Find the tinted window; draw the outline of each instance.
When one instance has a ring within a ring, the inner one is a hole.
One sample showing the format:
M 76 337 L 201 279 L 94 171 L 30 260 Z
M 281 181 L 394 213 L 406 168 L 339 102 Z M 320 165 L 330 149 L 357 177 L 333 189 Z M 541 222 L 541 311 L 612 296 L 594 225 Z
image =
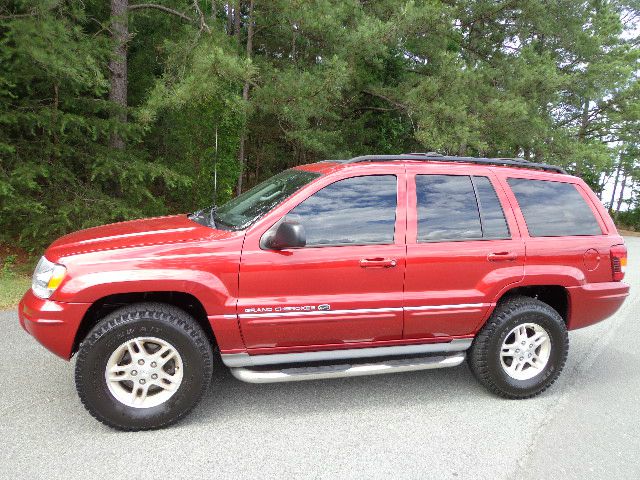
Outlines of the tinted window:
M 416 175 L 416 184 L 418 224 L 418 242 L 473 239 L 482 239 L 482 233 L 479 212 L 473 187 L 470 176 L 430 175 Z
M 590 208 L 573 184 L 549 181 L 510 178 L 508 182 L 516 197 L 526 222 L 530 235 L 534 237 L 547 236 L 593 235 L 600 235 L 602 232 Z
M 287 198 L 319 176 L 319 174 L 301 170 L 290 169 L 282 172 L 266 180 L 228 202 L 213 212 L 213 220 L 217 228 L 236 230 L 245 228 L 255 222 Z M 196 221 L 209 218 L 208 214 L 203 216 L 201 212 L 196 212 L 192 219 Z
M 509 230 L 507 225 L 502 207 L 495 191 L 490 181 L 487 177 L 482 177 L 474 176 L 473 180 L 476 190 L 478 203 L 481 216 L 481 223 L 483 238 L 490 239 L 499 239 L 510 238 Z
M 397 199 L 397 179 L 392 175 L 352 177 L 329 185 L 308 198 L 291 211 L 287 217 L 298 220 L 304 227 L 308 246 L 346 244 L 393 244 Z

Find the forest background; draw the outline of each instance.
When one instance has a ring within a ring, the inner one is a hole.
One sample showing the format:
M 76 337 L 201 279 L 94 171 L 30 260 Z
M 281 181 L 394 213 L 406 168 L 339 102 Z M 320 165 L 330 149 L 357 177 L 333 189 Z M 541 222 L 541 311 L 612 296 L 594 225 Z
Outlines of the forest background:
M 468 156 L 518 157 L 560 165 L 585 179 L 623 226 L 640 228 L 640 1 L 594 0 L 407 1 L 403 0 L 158 0 L 154 3 L 124 0 L 0 0 L 0 253 L 5 274 L 22 257 L 35 257 L 55 238 L 78 228 L 139 217 L 191 211 L 213 202 L 214 167 L 217 173 L 217 201 L 221 203 L 272 174 L 299 164 L 358 155 L 429 151 Z

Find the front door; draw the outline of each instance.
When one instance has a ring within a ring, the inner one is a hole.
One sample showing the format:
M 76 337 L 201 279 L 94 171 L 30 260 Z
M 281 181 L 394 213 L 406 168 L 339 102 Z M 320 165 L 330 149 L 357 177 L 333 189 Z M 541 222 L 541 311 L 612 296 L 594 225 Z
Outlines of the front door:
M 380 167 L 379 174 L 325 180 L 315 192 L 288 212 L 287 218 L 297 220 L 305 229 L 307 246 L 278 251 L 260 248 L 259 239 L 268 229 L 247 236 L 241 259 L 238 311 L 242 333 L 247 348 L 287 350 L 297 347 L 346 348 L 402 338 L 403 322 L 402 298 L 405 263 L 405 177 L 399 167 L 392 169 Z

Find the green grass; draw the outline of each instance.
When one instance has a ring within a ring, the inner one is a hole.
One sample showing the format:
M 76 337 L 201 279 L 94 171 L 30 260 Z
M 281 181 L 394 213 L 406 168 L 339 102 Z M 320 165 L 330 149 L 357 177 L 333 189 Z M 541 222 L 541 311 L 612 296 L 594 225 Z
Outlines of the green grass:
M 0 271 L 0 309 L 12 308 L 16 306 L 23 295 L 31 286 L 31 277 L 23 274 L 13 273 L 8 273 Z

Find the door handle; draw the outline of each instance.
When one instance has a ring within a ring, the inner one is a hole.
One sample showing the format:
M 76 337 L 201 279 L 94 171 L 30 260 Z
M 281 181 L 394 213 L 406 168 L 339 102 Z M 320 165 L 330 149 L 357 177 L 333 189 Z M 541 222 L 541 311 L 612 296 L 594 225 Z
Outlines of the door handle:
M 512 261 L 516 260 L 518 257 L 517 253 L 512 252 L 508 252 L 504 251 L 506 252 L 497 252 L 489 253 L 487 256 L 488 261 Z
M 385 268 L 396 267 L 397 263 L 396 259 L 384 258 L 366 258 L 360 260 L 360 266 L 364 268 Z

